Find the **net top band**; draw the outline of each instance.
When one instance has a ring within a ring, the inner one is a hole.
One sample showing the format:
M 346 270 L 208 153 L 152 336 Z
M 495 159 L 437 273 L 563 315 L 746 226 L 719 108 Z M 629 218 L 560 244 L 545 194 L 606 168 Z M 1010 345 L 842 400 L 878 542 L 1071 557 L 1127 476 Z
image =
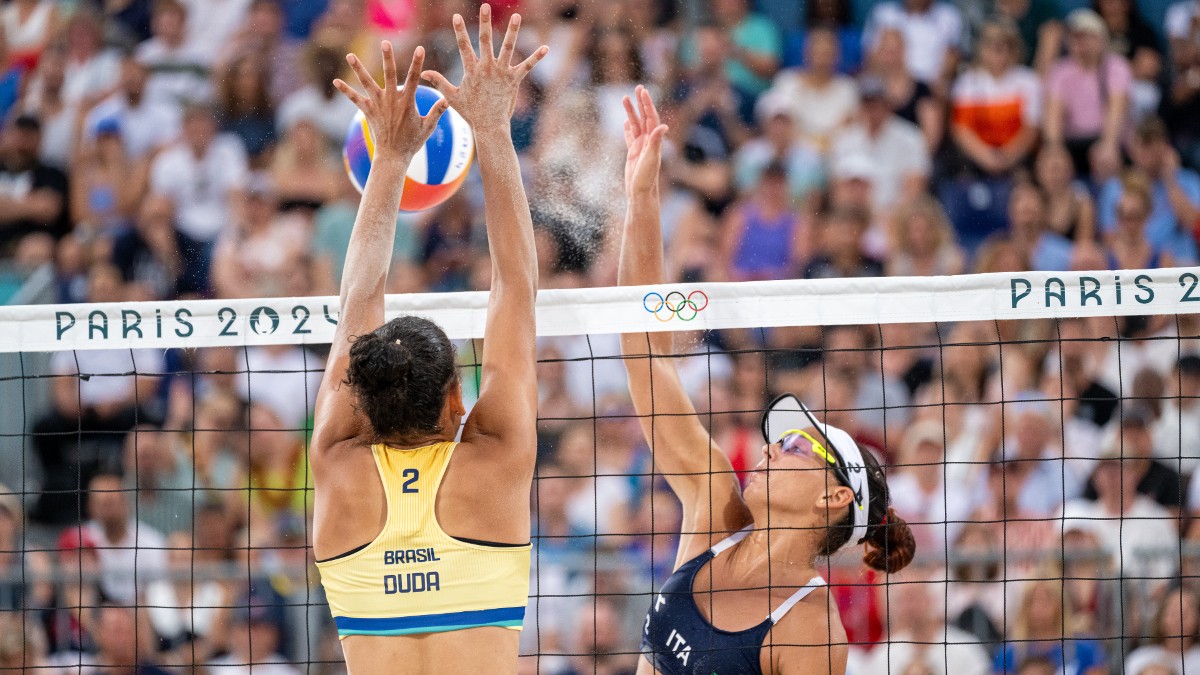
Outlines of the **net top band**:
M 998 273 L 937 277 L 886 277 L 851 279 L 795 280 L 547 290 L 540 292 L 537 307 L 538 336 L 549 336 L 772 327 L 976 321 L 1103 316 L 1200 313 L 1200 267 L 1146 270 Z M 13 306 L 0 308 L 0 353 L 102 349 L 171 348 L 285 344 L 323 344 L 331 341 L 339 314 L 337 297 L 287 298 Z M 487 292 L 388 295 L 387 317 L 416 313 L 438 323 L 452 340 L 483 337 L 487 304 Z

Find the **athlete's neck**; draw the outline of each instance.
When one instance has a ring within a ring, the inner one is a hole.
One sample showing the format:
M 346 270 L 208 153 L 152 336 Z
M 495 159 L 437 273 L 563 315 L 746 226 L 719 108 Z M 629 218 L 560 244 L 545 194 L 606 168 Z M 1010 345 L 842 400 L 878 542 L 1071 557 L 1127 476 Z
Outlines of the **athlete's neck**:
M 772 585 L 802 586 L 818 574 L 814 564 L 816 556 L 816 546 L 809 531 L 790 529 L 754 529 L 740 545 L 738 555 L 749 564 L 766 569 Z
M 425 447 L 439 443 L 450 442 L 455 440 L 455 434 L 444 432 L 436 432 L 428 434 L 405 438 L 379 439 L 378 442 L 393 448 L 406 450 Z

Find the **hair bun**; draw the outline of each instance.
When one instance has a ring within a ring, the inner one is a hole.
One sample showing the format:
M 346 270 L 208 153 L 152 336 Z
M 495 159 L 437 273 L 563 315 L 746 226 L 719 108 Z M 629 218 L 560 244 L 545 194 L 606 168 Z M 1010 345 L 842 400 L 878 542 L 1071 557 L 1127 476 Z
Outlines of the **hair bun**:
M 897 515 L 894 509 L 889 507 L 884 519 L 869 532 L 866 539 L 867 551 L 863 559 L 865 564 L 874 569 L 891 573 L 896 573 L 911 563 L 916 551 L 916 543 L 912 532 L 906 521 Z

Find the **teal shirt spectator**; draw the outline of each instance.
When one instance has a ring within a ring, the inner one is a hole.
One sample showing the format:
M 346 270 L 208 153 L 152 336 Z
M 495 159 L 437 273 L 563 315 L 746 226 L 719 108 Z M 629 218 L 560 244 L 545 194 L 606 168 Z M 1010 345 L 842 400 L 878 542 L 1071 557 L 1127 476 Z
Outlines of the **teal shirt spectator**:
M 734 47 L 758 55 L 774 57 L 777 61 L 781 60 L 783 48 L 781 36 L 772 22 L 760 14 L 749 13 L 743 19 L 729 34 Z M 740 60 L 732 57 L 726 60 L 725 70 L 731 84 L 742 92 L 756 97 L 768 89 L 772 79 L 759 77 L 746 67 Z M 690 67 L 695 65 L 697 60 L 695 38 L 689 37 L 683 44 L 681 48 L 683 62 Z
M 356 201 L 343 200 L 326 204 L 316 212 L 314 234 L 311 246 L 312 254 L 317 258 L 328 257 L 332 263 L 335 281 L 340 285 L 351 234 L 359 205 Z M 393 260 L 399 259 L 411 261 L 415 258 L 417 246 L 416 238 L 413 231 L 420 216 L 402 212 L 397 217 L 396 235 L 393 242 Z

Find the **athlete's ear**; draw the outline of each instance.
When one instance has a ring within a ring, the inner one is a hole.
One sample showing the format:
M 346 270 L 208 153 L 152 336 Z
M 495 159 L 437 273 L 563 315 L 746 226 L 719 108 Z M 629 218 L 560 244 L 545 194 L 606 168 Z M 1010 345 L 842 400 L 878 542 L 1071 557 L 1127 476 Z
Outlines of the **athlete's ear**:
M 818 506 L 823 509 L 838 511 L 847 508 L 853 501 L 853 492 L 847 487 L 843 485 L 834 483 L 822 496 L 818 498 Z
M 462 383 L 460 377 L 455 377 L 448 388 L 446 402 L 450 407 L 451 412 L 457 416 L 464 416 L 466 413 L 465 406 L 463 399 Z

